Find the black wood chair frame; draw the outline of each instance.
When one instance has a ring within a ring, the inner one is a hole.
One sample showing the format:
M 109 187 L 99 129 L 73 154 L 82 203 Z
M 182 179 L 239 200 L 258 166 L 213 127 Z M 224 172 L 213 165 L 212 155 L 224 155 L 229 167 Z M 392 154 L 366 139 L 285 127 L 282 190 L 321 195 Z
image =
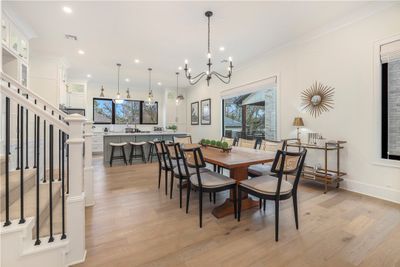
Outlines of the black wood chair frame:
M 293 198 L 294 212 L 295 219 L 296 229 L 298 229 L 298 219 L 297 196 L 297 189 L 302 170 L 304 163 L 307 150 L 305 149 L 298 153 L 294 152 L 290 152 L 278 150 L 273 163 L 271 170 L 277 174 L 278 183 L 276 191 L 274 195 L 268 194 L 264 194 L 253 190 L 243 186 L 239 182 L 238 189 L 238 200 L 239 198 L 238 207 L 238 221 L 240 221 L 241 213 L 241 196 L 242 192 L 244 192 L 254 196 L 260 198 L 260 208 L 261 206 L 261 200 L 273 200 L 275 203 L 275 240 L 278 241 L 279 237 L 279 201 L 286 200 L 292 197 Z M 280 193 L 283 175 L 286 174 L 292 174 L 295 173 L 295 178 L 292 189 L 289 193 L 283 194 Z M 285 160 L 286 156 L 300 157 L 299 158 L 295 171 L 290 171 L 288 172 L 284 170 Z M 279 170 L 277 168 L 278 163 L 280 163 Z

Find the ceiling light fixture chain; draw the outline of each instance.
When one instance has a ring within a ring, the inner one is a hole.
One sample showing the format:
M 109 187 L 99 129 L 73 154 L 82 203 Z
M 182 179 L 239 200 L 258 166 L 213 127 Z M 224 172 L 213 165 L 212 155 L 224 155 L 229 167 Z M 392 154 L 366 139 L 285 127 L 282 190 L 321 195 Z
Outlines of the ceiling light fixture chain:
M 184 96 L 181 94 L 179 94 L 179 74 L 181 73 L 177 72 L 176 73 L 176 92 L 177 96 L 176 99 L 176 103 L 178 106 L 181 102 L 182 101 L 184 100 Z
M 149 87 L 148 100 L 147 105 L 153 105 L 154 103 L 154 97 L 151 87 L 151 74 L 152 68 L 148 68 L 149 74 Z
M 116 97 L 113 101 L 115 102 L 113 103 L 120 104 L 121 104 L 125 101 L 121 98 L 120 91 L 120 70 L 121 64 L 119 63 L 115 64 L 117 65 L 117 74 L 118 78 L 117 85 L 117 93 Z
M 229 61 L 228 74 L 226 75 L 221 74 L 215 71 L 211 71 L 212 62 L 211 61 L 211 40 L 210 36 L 211 30 L 211 24 L 210 19 L 214 12 L 208 11 L 205 14 L 208 20 L 208 51 L 207 55 L 208 61 L 206 65 L 208 66 L 208 70 L 206 72 L 202 72 L 197 75 L 193 77 L 192 78 L 191 70 L 188 66 L 188 62 L 189 61 L 185 60 L 185 75 L 191 85 L 197 84 L 204 76 L 206 76 L 207 84 L 208 87 L 210 82 L 213 74 L 215 76 L 224 83 L 226 84 L 230 83 L 231 78 L 232 74 L 233 65 L 232 62 L 232 57 L 229 57 Z

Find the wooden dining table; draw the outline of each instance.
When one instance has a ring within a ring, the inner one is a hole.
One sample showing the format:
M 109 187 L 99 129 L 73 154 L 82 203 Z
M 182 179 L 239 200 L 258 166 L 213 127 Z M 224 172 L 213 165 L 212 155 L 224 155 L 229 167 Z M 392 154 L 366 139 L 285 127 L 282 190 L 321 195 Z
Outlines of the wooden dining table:
M 230 172 L 230 178 L 234 179 L 238 182 L 243 180 L 248 179 L 248 167 L 251 165 L 272 162 L 275 156 L 275 153 L 262 150 L 240 147 L 232 147 L 232 150 L 228 152 L 224 152 L 220 149 L 209 147 L 201 147 L 204 159 L 208 163 L 217 165 L 229 170 Z M 234 213 L 232 190 L 229 196 L 222 205 L 215 207 L 212 212 L 215 217 L 220 218 Z M 242 194 L 242 210 L 249 209 L 253 207 L 258 206 L 258 202 L 253 200 L 246 194 Z M 185 145 L 185 147 L 200 146 L 196 144 Z

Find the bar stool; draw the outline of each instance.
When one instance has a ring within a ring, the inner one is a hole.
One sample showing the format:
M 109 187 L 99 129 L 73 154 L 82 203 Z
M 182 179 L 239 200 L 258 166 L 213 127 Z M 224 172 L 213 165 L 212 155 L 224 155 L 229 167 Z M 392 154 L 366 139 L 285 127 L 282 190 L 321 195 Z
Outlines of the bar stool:
M 155 142 L 159 140 L 157 139 L 152 140 L 154 141 L 150 141 L 146 142 L 148 143 L 150 147 L 149 148 L 148 158 L 147 161 L 152 163 L 153 156 L 157 156 L 157 153 L 155 147 Z
M 127 164 L 127 162 L 124 148 L 127 144 L 126 142 L 122 142 L 120 143 L 110 143 L 110 145 L 112 148 L 110 159 L 110 167 L 112 167 L 112 163 L 114 159 L 123 159 L 126 166 Z M 115 156 L 114 155 L 114 151 L 116 147 L 121 149 L 122 153 L 121 155 Z
M 130 142 L 131 148 L 129 159 L 130 164 L 132 165 L 133 158 L 137 158 L 140 157 L 144 163 L 146 163 L 146 159 L 144 151 L 144 145 L 146 145 L 146 142 Z M 139 147 L 140 147 L 141 154 L 137 155 L 136 152 L 136 148 Z

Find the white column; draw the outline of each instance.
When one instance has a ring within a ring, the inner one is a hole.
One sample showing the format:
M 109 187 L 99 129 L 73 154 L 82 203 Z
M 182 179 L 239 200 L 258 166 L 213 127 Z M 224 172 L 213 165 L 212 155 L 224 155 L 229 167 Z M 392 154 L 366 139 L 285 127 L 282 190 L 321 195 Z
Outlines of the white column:
M 85 260 L 86 253 L 85 246 L 85 194 L 83 190 L 83 171 L 84 167 L 83 162 L 83 145 L 84 141 L 83 134 L 83 124 L 86 119 L 82 116 L 78 114 L 67 115 L 65 119 L 69 124 L 70 131 L 67 143 L 69 146 L 69 194 L 66 201 L 67 205 L 66 213 L 67 237 L 69 240 L 69 245 L 70 249 L 67 255 L 67 261 L 68 265 L 76 264 Z
M 92 154 L 92 137 L 93 135 L 92 130 L 93 122 L 88 120 L 85 124 L 85 131 L 84 135 L 85 141 L 85 158 L 84 163 L 85 161 L 84 174 L 84 190 L 86 199 L 85 200 L 86 206 L 93 206 L 95 203 L 94 199 L 93 186 L 93 177 Z

